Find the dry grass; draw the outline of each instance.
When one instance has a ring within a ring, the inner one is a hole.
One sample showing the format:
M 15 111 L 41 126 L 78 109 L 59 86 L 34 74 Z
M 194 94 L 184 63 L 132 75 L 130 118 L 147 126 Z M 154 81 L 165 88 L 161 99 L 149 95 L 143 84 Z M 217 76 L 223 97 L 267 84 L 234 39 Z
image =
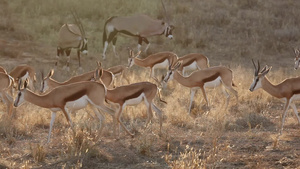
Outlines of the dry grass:
M 121 119 L 129 129 L 137 134 L 131 139 L 122 129 L 119 140 L 114 139 L 112 131 L 112 118 L 106 114 L 106 125 L 101 136 L 99 132 L 99 121 L 88 115 L 87 111 L 92 112 L 89 108 L 77 112 L 72 118 L 75 125 L 73 132 L 62 113 L 57 114 L 50 144 L 45 144 L 50 122 L 50 111 L 27 103 L 18 108 L 14 118 L 7 117 L 4 104 L 0 104 L 0 167 L 7 168 L 286 168 L 295 168 L 300 165 L 299 134 L 299 127 L 291 109 L 288 113 L 283 133 L 278 143 L 276 137 L 281 123 L 283 104 L 262 90 L 250 92 L 249 87 L 252 82 L 253 70 L 251 59 L 260 60 L 262 67 L 266 64 L 273 67 L 267 78 L 274 83 L 278 83 L 287 78 L 297 76 L 299 72 L 293 70 L 293 48 L 299 46 L 299 2 L 272 0 L 220 0 L 198 1 L 164 0 L 172 24 L 176 27 L 173 41 L 167 40 L 163 37 L 149 37 L 151 44 L 147 54 L 163 51 L 172 51 L 181 56 L 188 53 L 197 52 L 204 54 L 209 58 L 211 66 L 222 65 L 232 68 L 234 75 L 234 82 L 239 95 L 239 102 L 232 95 L 227 112 L 223 108 L 225 98 L 219 89 L 207 90 L 210 108 L 202 107 L 205 103 L 201 91 L 196 93 L 191 116 L 187 116 L 190 96 L 189 89 L 174 82 L 169 83 L 167 89 L 162 91 L 163 100 L 168 101 L 167 105 L 154 101 L 163 110 L 163 133 L 159 135 L 159 124 L 156 116 L 149 127 L 144 128 L 147 115 L 145 105 L 126 108 Z M 38 81 L 40 80 L 40 70 L 47 72 L 54 66 L 58 30 L 62 24 L 74 22 L 69 8 L 75 8 L 83 23 L 89 39 L 89 55 L 82 58 L 84 72 L 96 68 L 96 61 L 101 61 L 103 24 L 108 17 L 118 15 L 131 15 L 137 13 L 145 13 L 154 18 L 164 18 L 160 2 L 144 0 L 136 1 L 131 0 L 123 1 L 67 0 L 63 1 L 53 0 L 38 3 L 34 0 L 20 0 L 16 1 L 0 0 L 0 63 L 9 71 L 18 64 L 24 63 L 34 66 L 38 72 Z M 127 45 L 136 49 L 137 39 L 120 36 L 117 43 L 117 49 L 121 59 L 115 59 L 111 47 L 108 48 L 108 59 L 101 64 L 105 67 L 121 64 L 127 64 Z M 64 59 L 60 61 L 59 67 L 54 74 L 54 78 L 63 81 L 78 73 L 76 56 L 74 50 L 71 54 L 71 72 L 61 69 Z M 131 82 L 149 81 L 149 70 L 135 66 L 126 72 Z M 158 71 L 157 78 L 166 71 Z

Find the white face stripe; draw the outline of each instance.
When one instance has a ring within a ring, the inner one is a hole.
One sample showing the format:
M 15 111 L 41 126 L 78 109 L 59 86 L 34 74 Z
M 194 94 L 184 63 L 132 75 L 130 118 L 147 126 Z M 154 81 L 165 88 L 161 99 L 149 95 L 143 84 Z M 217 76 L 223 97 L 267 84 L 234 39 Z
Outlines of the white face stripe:
M 256 76 L 253 81 L 250 87 L 250 91 L 254 91 L 262 87 L 261 82 L 262 78 L 261 80 L 260 78 Z

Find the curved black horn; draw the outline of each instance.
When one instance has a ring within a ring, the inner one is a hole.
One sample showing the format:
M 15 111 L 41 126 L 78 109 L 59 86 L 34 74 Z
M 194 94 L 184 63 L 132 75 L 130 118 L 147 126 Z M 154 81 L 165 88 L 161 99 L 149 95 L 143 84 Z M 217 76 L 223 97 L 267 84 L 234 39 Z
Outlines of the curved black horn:
M 259 75 L 258 74 L 258 71 L 253 59 L 252 58 L 252 62 L 254 66 L 255 70 L 255 76 Z
M 169 24 L 169 20 L 165 6 L 163 2 L 163 0 L 161 0 L 161 1 L 164 11 L 165 18 L 167 23 Z
M 75 20 L 76 24 L 79 28 L 81 33 L 84 38 L 86 37 L 85 34 L 85 32 L 82 24 L 78 16 L 77 12 L 73 9 L 72 8 L 71 12 Z

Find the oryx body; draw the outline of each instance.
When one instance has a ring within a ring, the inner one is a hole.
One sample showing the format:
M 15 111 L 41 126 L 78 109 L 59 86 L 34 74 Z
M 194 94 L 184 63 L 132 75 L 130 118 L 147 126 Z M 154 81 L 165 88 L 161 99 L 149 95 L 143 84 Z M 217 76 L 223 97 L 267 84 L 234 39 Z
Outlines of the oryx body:
M 81 23 L 79 20 L 77 15 L 73 14 L 74 18 L 75 18 L 76 24 L 65 24 L 60 28 L 59 33 L 58 43 L 57 50 L 57 58 L 62 55 L 66 54 L 67 58 L 67 66 L 69 69 L 70 56 L 71 50 L 72 48 L 77 49 L 77 54 L 79 63 L 79 67 L 81 67 L 80 58 L 80 53 L 87 54 L 88 52 L 87 47 L 87 43 L 88 41 L 85 35 L 85 32 Z M 57 66 L 57 61 L 56 64 Z
M 112 41 L 113 45 L 113 49 L 116 57 L 116 53 L 115 46 L 117 38 L 116 36 L 118 33 L 122 33 L 131 36 L 138 37 L 138 50 L 139 52 L 143 41 L 147 44 L 145 51 L 147 50 L 150 44 L 147 38 L 153 36 L 159 35 L 163 35 L 163 34 L 167 37 L 171 39 L 173 38 L 172 31 L 174 28 L 174 26 L 170 25 L 162 20 L 160 20 L 154 19 L 148 16 L 143 14 L 138 14 L 140 15 L 126 16 L 125 17 L 117 16 L 111 17 L 105 22 L 103 34 L 103 44 L 104 48 L 103 53 L 103 59 L 107 58 L 106 57 L 106 52 L 108 44 Z

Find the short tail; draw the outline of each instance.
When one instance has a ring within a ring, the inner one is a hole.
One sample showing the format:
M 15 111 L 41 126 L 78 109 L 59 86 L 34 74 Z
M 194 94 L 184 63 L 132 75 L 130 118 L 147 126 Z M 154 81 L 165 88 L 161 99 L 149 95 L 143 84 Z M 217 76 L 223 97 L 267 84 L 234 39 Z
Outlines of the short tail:
M 103 34 L 103 46 L 104 48 L 104 44 L 107 39 L 107 35 L 106 28 L 107 23 L 111 21 L 115 16 L 111 16 L 113 17 L 108 18 L 105 23 L 104 25 Z
M 235 85 L 235 84 L 232 80 L 232 85 L 233 87 L 237 87 L 237 85 Z
M 160 90 L 162 89 L 158 88 L 158 96 L 160 101 L 166 104 L 167 104 L 167 102 L 161 99 L 161 94 Z

